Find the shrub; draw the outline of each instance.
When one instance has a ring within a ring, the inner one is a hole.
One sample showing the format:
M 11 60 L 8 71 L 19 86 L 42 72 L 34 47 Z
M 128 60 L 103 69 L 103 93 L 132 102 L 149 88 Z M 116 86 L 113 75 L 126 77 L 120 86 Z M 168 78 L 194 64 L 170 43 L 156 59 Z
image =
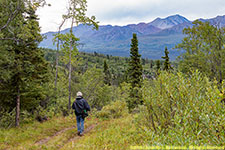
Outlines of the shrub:
M 20 114 L 21 118 L 20 116 L 21 122 L 21 124 L 25 124 L 30 123 L 34 121 L 34 118 L 32 114 L 25 110 L 23 110 L 23 112 L 22 110 Z
M 225 111 L 224 106 L 221 102 L 222 97 L 220 95 L 220 91 L 217 87 L 217 83 L 214 82 L 210 82 L 208 78 L 203 76 L 197 71 L 190 76 L 185 75 L 181 73 L 174 74 L 165 72 L 163 72 L 159 75 L 157 79 L 151 82 L 145 82 L 145 83 L 142 89 L 144 102 L 145 106 L 141 107 L 141 112 L 137 118 L 137 123 L 138 128 L 145 132 L 153 131 L 157 136 L 159 134 L 161 138 L 161 142 L 164 142 L 168 144 L 174 144 L 174 143 L 183 145 L 184 144 L 214 144 L 221 145 L 225 140 L 225 134 L 224 130 L 225 122 Z M 177 141 L 173 138 L 178 137 Z
M 99 118 L 105 119 L 118 118 L 124 116 L 128 114 L 128 110 L 126 102 L 117 100 L 117 101 L 112 102 L 108 105 L 104 106 L 101 111 L 97 112 L 96 116 Z
M 104 84 L 104 77 L 101 69 L 98 69 L 95 67 L 92 68 L 87 70 L 79 79 L 79 83 L 76 84 L 76 87 L 74 87 L 74 91 L 81 91 L 84 95 L 84 97 L 88 102 L 91 107 L 91 108 L 95 108 L 99 110 L 105 105 L 109 104 L 112 99 L 112 93 L 113 87 L 109 86 Z
M 8 128 L 12 127 L 15 123 L 15 109 L 14 109 L 10 112 L 9 112 L 2 110 L 2 112 L 0 112 L 0 127 L 3 128 Z

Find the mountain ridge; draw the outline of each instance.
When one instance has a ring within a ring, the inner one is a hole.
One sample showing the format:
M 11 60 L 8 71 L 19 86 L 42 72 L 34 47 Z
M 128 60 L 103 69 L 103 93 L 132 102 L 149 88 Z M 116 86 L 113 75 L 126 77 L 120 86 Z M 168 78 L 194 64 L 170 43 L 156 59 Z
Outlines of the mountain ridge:
M 173 26 L 187 22 L 192 22 L 190 21 L 186 18 L 182 16 L 177 14 L 178 15 L 174 15 L 161 19 L 163 18 L 157 18 L 151 22 L 147 24 L 149 24 L 152 25 L 161 29 L 165 29 L 173 27 Z
M 182 33 L 183 28 L 192 27 L 192 21 L 190 21 L 186 18 L 180 15 L 176 14 L 165 18 L 157 18 L 151 22 L 147 23 L 142 22 L 135 24 L 129 24 L 124 26 L 100 25 L 98 31 L 94 31 L 91 26 L 83 25 L 78 25 L 77 27 L 73 27 L 73 30 L 76 37 L 80 38 L 80 42 L 84 44 L 83 46 L 79 48 L 80 51 L 89 52 L 95 52 L 112 55 L 121 56 L 129 56 L 130 44 L 130 39 L 132 38 L 132 34 L 135 33 L 137 34 L 139 42 L 139 50 L 143 58 L 157 59 L 161 59 L 161 56 L 163 56 L 165 47 L 167 47 L 170 51 L 170 56 L 173 61 L 181 52 L 175 50 L 171 50 L 176 44 L 180 43 L 184 36 Z M 56 32 L 49 32 L 42 34 L 47 37 L 47 38 L 42 41 L 39 46 L 41 47 L 54 49 L 57 47 L 53 45 L 52 40 Z M 225 15 L 223 16 L 218 16 L 214 18 L 206 19 L 199 19 L 202 21 L 208 21 L 213 24 L 218 23 L 220 27 L 225 27 Z M 61 31 L 62 34 L 69 32 L 69 28 Z

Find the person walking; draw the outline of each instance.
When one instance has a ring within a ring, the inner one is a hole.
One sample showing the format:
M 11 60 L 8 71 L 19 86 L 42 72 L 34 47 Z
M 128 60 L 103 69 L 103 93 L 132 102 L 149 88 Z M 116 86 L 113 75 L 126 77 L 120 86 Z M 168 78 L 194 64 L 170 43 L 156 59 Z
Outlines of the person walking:
M 77 124 L 77 128 L 78 132 L 76 133 L 80 136 L 83 136 L 84 128 L 84 122 L 85 118 L 84 114 L 86 113 L 87 115 L 87 111 L 90 111 L 90 107 L 86 100 L 83 98 L 83 94 L 81 92 L 77 92 L 77 96 L 75 100 L 72 105 L 72 107 L 75 111 L 76 118 Z

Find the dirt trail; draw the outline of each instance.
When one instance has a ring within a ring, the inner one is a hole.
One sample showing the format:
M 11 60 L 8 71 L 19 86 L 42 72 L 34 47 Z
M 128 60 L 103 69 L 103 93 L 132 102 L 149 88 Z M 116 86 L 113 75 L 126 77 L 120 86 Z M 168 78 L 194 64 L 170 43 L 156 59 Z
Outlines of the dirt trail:
M 76 127 L 74 126 L 72 127 L 66 128 L 62 130 L 57 132 L 53 135 L 39 141 L 34 144 L 36 145 L 42 145 L 46 143 L 53 138 L 67 131 L 68 130 L 74 129 Z
M 71 127 L 67 128 L 66 128 L 57 132 L 53 135 L 39 141 L 34 144 L 37 146 L 47 145 L 49 141 L 57 136 L 61 135 L 62 134 L 68 130 L 70 130 L 76 128 L 76 126 Z M 70 142 L 75 141 L 80 138 L 81 138 L 81 137 L 75 134 L 74 135 L 74 136 L 66 141 L 62 142 L 64 143 L 60 145 L 57 145 L 57 149 L 61 149 L 62 148 L 67 144 Z M 94 124 L 93 124 L 89 126 L 85 129 L 84 134 L 85 134 L 89 132 L 99 124 L 96 123 Z
M 98 125 L 99 124 L 96 124 L 92 125 L 88 127 L 87 128 L 84 132 L 84 134 L 88 133 L 90 131 Z M 69 139 L 67 143 L 75 140 L 81 137 L 79 136 L 74 136 L 76 137 L 70 139 L 70 141 Z
M 81 138 L 81 136 L 76 135 L 76 136 L 70 139 L 66 142 L 65 141 L 64 145 L 60 145 L 60 147 L 57 147 L 60 149 L 64 147 L 62 146 L 64 146 L 70 142 L 75 141 L 76 141 L 76 140 Z M 85 135 L 85 134 L 89 132 L 99 124 L 96 124 L 98 123 L 94 124 L 86 128 L 84 132 L 84 137 Z

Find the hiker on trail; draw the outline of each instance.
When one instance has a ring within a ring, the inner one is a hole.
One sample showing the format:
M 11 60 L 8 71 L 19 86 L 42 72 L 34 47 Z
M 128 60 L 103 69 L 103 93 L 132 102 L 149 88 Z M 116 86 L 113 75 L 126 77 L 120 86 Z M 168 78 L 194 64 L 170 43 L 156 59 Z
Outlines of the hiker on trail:
M 88 116 L 87 111 L 90 111 L 90 107 L 86 100 L 82 98 L 84 97 L 83 96 L 81 92 L 77 92 L 77 96 L 75 101 L 73 102 L 72 107 L 74 110 L 75 108 L 75 112 L 77 124 L 77 128 L 78 132 L 77 134 L 80 136 L 82 136 L 84 131 L 84 123 L 85 117 L 87 117 Z

